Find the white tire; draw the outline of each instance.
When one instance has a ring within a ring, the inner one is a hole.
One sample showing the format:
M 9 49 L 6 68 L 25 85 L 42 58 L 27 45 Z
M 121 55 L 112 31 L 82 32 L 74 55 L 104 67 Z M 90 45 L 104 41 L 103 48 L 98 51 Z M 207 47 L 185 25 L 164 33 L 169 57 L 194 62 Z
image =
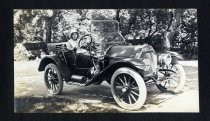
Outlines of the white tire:
M 125 109 L 130 110 L 137 110 L 141 108 L 145 102 L 147 96 L 147 92 L 144 80 L 142 78 L 137 72 L 132 69 L 125 67 L 124 67 L 116 70 L 112 76 L 111 81 L 111 91 L 114 99 L 119 106 Z

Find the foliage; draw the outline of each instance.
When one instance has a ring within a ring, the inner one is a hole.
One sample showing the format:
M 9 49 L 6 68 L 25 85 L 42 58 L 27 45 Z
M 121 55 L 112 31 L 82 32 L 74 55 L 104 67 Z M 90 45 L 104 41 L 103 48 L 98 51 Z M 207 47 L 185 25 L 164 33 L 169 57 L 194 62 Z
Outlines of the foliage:
M 55 9 L 51 10 L 33 9 L 14 9 L 14 35 L 16 43 L 25 42 L 32 42 L 36 41 L 43 42 L 55 42 L 66 41 L 69 39 L 72 28 L 78 30 L 80 37 L 85 34 L 90 33 L 90 28 L 91 20 L 117 20 L 119 23 L 120 30 L 122 34 L 127 40 L 129 39 L 134 40 L 130 42 L 137 44 L 140 44 L 145 42 L 152 45 L 157 50 L 161 50 L 163 44 L 166 39 L 166 32 L 172 33 L 170 38 L 171 46 L 172 50 L 176 50 L 176 48 L 185 48 L 181 50 L 182 53 L 186 53 L 190 51 L 194 48 L 193 51 L 195 55 L 198 51 L 194 51 L 199 46 L 196 44 L 192 46 L 192 42 L 197 42 L 197 35 L 198 37 L 197 28 L 197 9 L 187 9 L 183 10 L 179 9 L 71 9 L 65 10 Z M 179 10 L 184 11 L 179 13 L 181 17 L 177 17 Z M 178 47 L 176 42 L 177 42 L 182 43 Z
M 14 60 L 17 61 L 24 60 L 28 60 L 29 53 L 26 49 L 22 44 L 18 43 L 14 49 Z
M 197 14 L 196 10 L 192 9 L 190 9 L 184 13 L 182 18 L 181 23 L 177 32 L 176 31 L 176 35 L 174 37 L 174 44 L 176 44 L 176 42 L 181 43 L 183 43 L 177 47 L 179 47 L 181 48 L 180 53 L 185 54 L 183 55 L 187 58 L 197 58 L 198 52 L 198 33 L 197 18 Z M 172 46 L 176 47 L 178 46 L 174 45 Z
M 17 43 L 14 49 L 14 60 L 16 61 L 29 60 L 33 60 L 37 58 L 38 57 L 39 59 L 41 55 L 41 51 L 39 50 L 26 50 L 28 49 L 24 46 L 25 45 L 21 43 Z

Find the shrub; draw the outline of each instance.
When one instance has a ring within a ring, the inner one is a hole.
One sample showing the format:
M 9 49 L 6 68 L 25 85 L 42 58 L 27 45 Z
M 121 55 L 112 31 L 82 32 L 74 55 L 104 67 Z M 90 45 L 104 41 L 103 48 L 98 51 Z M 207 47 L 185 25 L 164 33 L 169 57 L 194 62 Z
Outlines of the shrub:
M 15 61 L 28 60 L 28 58 L 30 55 L 30 54 L 23 45 L 24 44 L 17 43 L 14 49 L 14 59 Z

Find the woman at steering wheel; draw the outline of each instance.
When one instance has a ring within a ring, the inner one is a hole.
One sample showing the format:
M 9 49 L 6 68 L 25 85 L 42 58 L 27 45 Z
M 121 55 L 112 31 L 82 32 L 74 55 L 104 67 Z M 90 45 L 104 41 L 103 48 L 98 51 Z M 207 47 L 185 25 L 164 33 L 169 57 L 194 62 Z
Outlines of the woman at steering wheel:
M 79 38 L 78 40 L 79 36 L 78 31 L 76 30 L 72 30 L 71 33 L 70 38 L 66 44 L 66 45 L 69 50 L 75 50 L 78 48 L 78 44 Z
M 85 53 L 88 51 L 84 49 L 81 49 L 79 46 L 79 42 L 80 38 L 79 40 L 79 34 L 77 30 L 73 29 L 71 32 L 70 38 L 66 44 L 66 47 L 70 50 L 72 50 L 76 52 L 77 53 Z

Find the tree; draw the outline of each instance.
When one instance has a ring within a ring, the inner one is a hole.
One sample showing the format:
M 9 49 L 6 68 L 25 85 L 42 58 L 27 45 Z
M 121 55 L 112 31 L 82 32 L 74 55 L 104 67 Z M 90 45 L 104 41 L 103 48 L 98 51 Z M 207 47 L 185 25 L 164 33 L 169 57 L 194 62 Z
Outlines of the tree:
M 196 55 L 198 55 L 198 34 L 197 17 L 197 10 L 195 9 L 187 9 L 183 14 L 183 16 L 181 18 L 181 22 L 177 32 L 175 34 L 174 39 L 179 42 L 181 42 L 181 44 L 177 47 L 181 48 L 181 53 L 184 54 L 185 57 L 190 58 L 197 58 Z M 174 42 L 172 46 L 176 46 Z
M 171 46 L 171 42 L 173 41 L 174 37 L 175 34 L 180 24 L 181 17 L 183 14 L 185 10 L 186 9 L 178 9 L 174 10 L 174 16 L 172 21 L 172 17 L 171 19 L 169 25 L 168 23 L 168 27 L 167 29 L 164 33 L 163 46 L 164 48 L 162 49 L 166 50 L 170 50 Z
M 30 36 L 28 36 L 28 32 L 29 33 L 31 32 L 29 27 L 31 22 L 34 17 L 33 13 L 31 11 L 27 9 L 23 10 L 19 10 L 15 9 L 14 12 L 14 37 L 17 43 L 18 42 L 23 42 L 25 40 L 30 39 Z

